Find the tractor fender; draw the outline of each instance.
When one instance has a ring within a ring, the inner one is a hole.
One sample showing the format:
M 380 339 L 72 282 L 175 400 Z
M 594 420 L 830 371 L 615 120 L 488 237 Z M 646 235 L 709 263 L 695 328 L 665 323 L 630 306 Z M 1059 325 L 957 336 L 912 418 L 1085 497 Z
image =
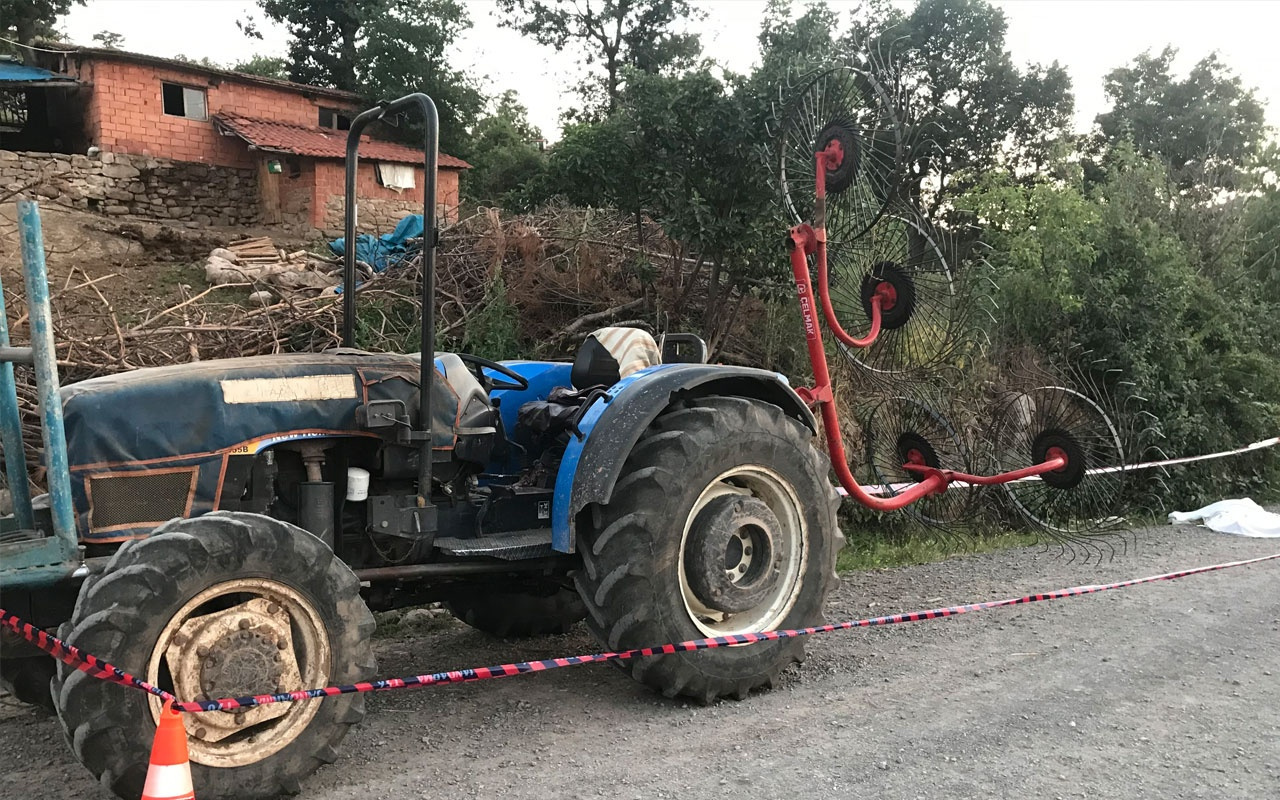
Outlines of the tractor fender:
M 607 504 L 628 454 L 651 423 L 672 403 L 681 398 L 714 395 L 750 398 L 774 404 L 816 432 L 817 424 L 813 414 L 781 374 L 756 368 L 699 364 L 662 364 L 639 371 L 616 383 L 601 400 L 594 401 L 578 425 L 581 436 L 572 434 L 557 473 L 552 508 L 553 550 L 572 554 L 576 545 L 575 523 L 579 513 L 593 503 Z

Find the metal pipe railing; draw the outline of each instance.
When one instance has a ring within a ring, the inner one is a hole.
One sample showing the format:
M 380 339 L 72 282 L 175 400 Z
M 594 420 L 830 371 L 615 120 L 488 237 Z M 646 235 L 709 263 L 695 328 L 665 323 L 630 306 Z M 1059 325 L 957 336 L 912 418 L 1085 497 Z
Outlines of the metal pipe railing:
M 61 399 L 59 389 L 55 346 L 41 225 L 37 202 L 21 199 L 17 204 L 19 230 L 28 303 L 30 332 L 40 411 L 51 507 L 55 536 L 70 545 L 70 552 L 74 552 L 78 540 L 76 529 Z
M 0 359 L 0 438 L 2 442 L 7 476 L 16 523 L 20 529 L 29 530 L 34 528 L 34 516 L 27 473 L 27 464 L 22 440 L 21 421 L 17 398 L 15 375 L 13 365 L 18 359 Z M 11 350 L 29 350 L 25 348 L 11 348 L 7 316 L 2 285 L 0 287 L 0 353 Z
M 369 123 L 412 107 L 418 108 L 424 116 L 424 190 L 422 263 L 419 404 L 419 427 L 411 433 L 419 445 L 419 464 L 417 504 L 420 508 L 429 506 L 432 479 L 431 398 L 435 358 L 434 281 L 435 251 L 437 235 L 436 205 L 438 153 L 438 115 L 434 102 L 424 93 L 414 93 L 393 101 L 386 101 L 357 115 L 351 122 L 346 147 L 344 230 L 343 345 L 347 347 L 355 347 L 355 289 L 358 153 L 361 133 Z

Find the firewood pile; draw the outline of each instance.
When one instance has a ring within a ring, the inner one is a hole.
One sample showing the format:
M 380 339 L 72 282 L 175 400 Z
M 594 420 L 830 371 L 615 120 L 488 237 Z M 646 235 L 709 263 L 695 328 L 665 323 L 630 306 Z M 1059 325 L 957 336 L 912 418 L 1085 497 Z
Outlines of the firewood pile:
M 252 295 L 256 304 L 267 305 L 276 293 L 333 294 L 333 288 L 341 282 L 341 266 L 337 257 L 317 255 L 305 249 L 289 252 L 277 247 L 270 237 L 254 237 L 231 242 L 227 246 L 213 249 L 205 262 L 205 274 L 207 282 L 215 286 L 244 283 L 260 287 Z

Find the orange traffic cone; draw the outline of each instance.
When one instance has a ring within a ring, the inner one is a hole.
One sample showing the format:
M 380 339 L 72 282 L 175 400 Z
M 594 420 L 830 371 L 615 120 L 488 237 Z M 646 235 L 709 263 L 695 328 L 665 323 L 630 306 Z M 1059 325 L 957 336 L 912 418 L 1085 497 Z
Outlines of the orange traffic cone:
M 153 744 L 142 800 L 194 800 L 194 796 L 185 729 L 180 714 L 171 708 L 172 700 L 165 700 Z

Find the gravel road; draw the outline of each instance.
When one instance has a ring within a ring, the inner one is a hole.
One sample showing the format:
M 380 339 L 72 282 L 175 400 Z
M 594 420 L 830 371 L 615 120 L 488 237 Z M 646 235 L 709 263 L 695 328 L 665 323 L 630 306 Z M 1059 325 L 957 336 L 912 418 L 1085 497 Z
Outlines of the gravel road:
M 303 796 L 313 800 L 503 797 L 719 798 L 1091 798 L 1095 797 L 1264 798 L 1280 796 L 1280 561 L 1115 592 L 884 629 L 836 633 L 811 640 L 807 662 L 786 674 L 779 689 L 707 707 L 663 700 L 609 666 L 589 666 L 471 685 L 404 691 L 370 697 L 368 718 L 346 741 L 343 757 L 304 784 Z M 1139 530 L 1125 553 L 1102 565 L 1073 562 L 1050 550 L 1010 550 L 923 566 L 850 574 L 831 601 L 827 616 L 834 620 L 1021 594 L 1269 554 L 1280 549 L 1280 542 L 1242 539 L 1188 527 Z M 385 676 L 595 650 L 586 631 L 518 643 L 497 642 L 449 620 L 425 620 L 378 639 L 380 667 Z M 0 800 L 25 800 L 32 796 L 106 798 L 64 748 L 56 721 L 6 700 L 0 708 Z

